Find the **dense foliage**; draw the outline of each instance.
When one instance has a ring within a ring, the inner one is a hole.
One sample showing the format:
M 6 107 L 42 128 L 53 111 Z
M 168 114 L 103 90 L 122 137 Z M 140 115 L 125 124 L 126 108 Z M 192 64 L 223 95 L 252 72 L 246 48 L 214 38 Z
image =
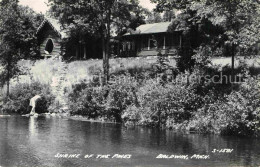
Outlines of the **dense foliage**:
M 18 5 L 18 1 L 14 0 L 4 0 L 0 2 L 0 60 L 0 64 L 3 69 L 0 74 L 1 80 L 1 85 L 7 83 L 7 97 L 9 93 L 9 80 L 16 75 L 17 75 L 19 71 L 17 67 L 17 63 L 20 59 L 25 58 L 36 58 L 38 52 L 37 41 L 35 35 L 36 29 L 39 25 L 39 24 L 42 19 L 42 15 L 39 15 L 33 12 L 30 8 L 21 6 Z
M 260 105 L 258 80 L 247 73 L 243 73 L 243 68 L 238 69 L 237 73 L 241 73 L 241 77 L 243 77 L 243 82 L 234 84 L 227 82 L 220 83 L 222 75 L 230 74 L 230 69 L 223 69 L 221 74 L 217 69 L 212 68 L 202 71 L 194 68 L 193 73 L 179 73 L 174 80 L 161 80 L 160 76 L 156 75 L 150 75 L 150 78 L 134 77 L 129 74 L 122 74 L 114 77 L 115 82 L 111 82 L 109 86 L 105 87 L 98 87 L 91 85 L 82 84 L 75 86 L 74 90 L 70 94 L 71 101 L 70 106 L 73 114 L 87 115 L 90 118 L 103 118 L 132 124 L 164 127 L 179 130 L 190 130 L 205 133 L 217 133 L 239 135 L 258 135 L 259 121 L 259 107 Z M 204 76 L 208 74 L 210 76 L 217 76 L 218 80 L 187 79 L 187 76 Z
M 242 1 L 240 0 L 199 0 L 195 1 L 189 0 L 173 0 L 169 1 L 159 0 L 150 0 L 153 2 L 157 3 L 156 11 L 161 12 L 168 10 L 177 9 L 182 12 L 172 21 L 172 25 L 169 27 L 169 31 L 182 30 L 183 40 L 182 48 L 178 49 L 182 60 L 178 63 L 181 71 L 187 70 L 191 70 L 191 66 L 195 64 L 192 60 L 196 50 L 200 47 L 209 47 L 212 52 L 207 56 L 212 57 L 216 55 L 225 55 L 234 57 L 238 55 L 248 56 L 256 54 L 254 48 L 256 44 L 260 39 L 259 28 L 260 5 L 259 1 L 255 0 Z M 232 68 L 234 68 L 234 61 L 232 61 Z
M 18 84 L 12 88 L 8 99 L 2 106 L 2 110 L 3 112 L 12 113 L 26 114 L 30 113 L 29 106 L 30 99 L 36 95 L 42 94 L 42 98 L 37 102 L 36 111 L 36 113 L 47 113 L 50 105 L 54 101 L 54 97 L 51 92 L 48 86 L 46 85 L 41 85 L 40 83 L 37 82 L 30 84 Z
M 86 116 L 89 118 L 93 118 L 102 117 L 107 119 L 121 122 L 121 113 L 129 106 L 137 103 L 137 98 L 135 93 L 136 93 L 135 89 L 137 85 L 136 81 L 132 82 L 130 78 L 123 77 L 125 78 L 117 78 L 113 84 L 103 87 L 97 87 L 90 84 L 83 84 L 75 85 L 73 91 L 69 95 L 69 104 L 73 115 L 78 114 Z
M 259 81 L 252 77 L 248 77 L 246 81 L 241 85 L 240 90 L 234 91 L 224 96 L 223 99 L 219 99 L 211 103 L 204 106 L 200 109 L 198 111 L 195 115 L 193 119 L 190 123 L 190 126 L 195 127 L 196 130 L 203 132 L 213 132 L 226 134 L 239 135 L 259 135 L 259 110 L 260 104 L 259 97 L 260 97 L 258 81 Z

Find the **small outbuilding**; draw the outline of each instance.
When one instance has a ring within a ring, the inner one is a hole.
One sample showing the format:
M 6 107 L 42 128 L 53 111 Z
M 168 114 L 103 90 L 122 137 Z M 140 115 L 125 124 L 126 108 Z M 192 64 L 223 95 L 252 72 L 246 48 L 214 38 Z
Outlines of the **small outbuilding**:
M 49 18 L 45 18 L 45 19 L 38 28 L 36 34 L 36 35 L 38 39 L 38 44 L 41 56 L 46 57 L 59 56 L 63 56 L 62 40 L 65 38 L 67 38 L 67 36 L 64 30 L 62 30 L 62 28 L 61 24 L 59 24 L 58 20 L 53 19 Z

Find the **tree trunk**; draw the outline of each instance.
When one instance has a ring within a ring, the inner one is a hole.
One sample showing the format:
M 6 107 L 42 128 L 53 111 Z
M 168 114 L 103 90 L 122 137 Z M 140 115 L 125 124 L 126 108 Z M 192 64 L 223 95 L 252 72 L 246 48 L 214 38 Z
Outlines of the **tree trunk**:
M 76 47 L 76 59 L 80 60 L 79 59 L 79 49 L 77 45 Z
M 109 80 L 109 59 L 111 54 L 110 49 L 110 30 L 111 14 L 111 8 L 107 9 L 109 10 L 108 13 L 108 17 L 107 30 L 107 34 L 106 49 L 107 50 L 106 54 L 107 52 L 106 57 L 106 85 Z
M 8 100 L 9 96 L 10 92 L 9 93 L 10 88 L 10 84 L 9 77 L 7 79 L 7 96 L 6 96 Z
M 87 54 L 86 51 L 87 53 L 86 44 L 84 44 L 84 45 L 84 59 L 87 59 Z
M 108 83 L 109 79 L 109 65 L 110 49 L 110 24 L 111 10 L 109 7 L 108 12 L 108 14 L 107 27 L 104 32 L 105 32 L 106 36 L 106 42 L 103 36 L 103 38 L 102 38 L 103 54 L 103 76 L 104 74 L 103 79 L 103 85 L 106 85 Z
M 233 43 L 232 46 L 232 54 L 231 67 L 231 82 L 233 82 L 235 77 L 234 78 L 234 74 L 235 60 L 235 47 Z
M 103 56 L 103 71 L 102 84 L 103 86 L 106 85 L 106 65 L 107 67 L 106 62 L 106 53 L 105 40 L 103 36 L 102 39 L 102 50 L 103 54 L 102 52 Z
M 6 100 L 8 100 L 10 92 L 10 63 L 8 63 L 7 68 L 7 89 L 6 96 Z
M 117 46 L 117 57 L 121 56 L 120 53 L 120 41 L 118 41 Z
M 97 49 L 96 42 L 93 42 L 92 48 L 92 52 L 88 55 L 92 55 L 96 57 L 100 58 L 99 55 L 100 54 L 96 52 Z

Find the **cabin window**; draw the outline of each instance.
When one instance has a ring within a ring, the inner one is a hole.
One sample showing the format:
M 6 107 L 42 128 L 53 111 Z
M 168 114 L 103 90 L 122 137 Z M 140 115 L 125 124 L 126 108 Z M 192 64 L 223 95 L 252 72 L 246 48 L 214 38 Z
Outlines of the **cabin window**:
M 131 43 L 132 45 L 131 49 L 134 51 L 135 49 L 135 43 L 133 42 Z
M 46 50 L 49 54 L 52 53 L 54 46 L 53 41 L 50 39 L 48 39 L 48 40 L 45 47 L 45 52 Z
M 127 51 L 131 50 L 131 45 L 128 41 L 126 44 L 127 48 Z
M 126 43 L 123 43 L 122 45 L 123 49 L 122 47 L 123 51 L 126 51 Z
M 152 49 L 157 48 L 157 41 L 154 39 L 149 39 L 149 43 L 148 50 Z
M 128 47 L 128 51 L 133 51 L 134 49 L 134 42 L 127 42 Z
M 131 51 L 135 49 L 134 43 L 132 42 L 124 42 L 122 45 L 122 50 L 125 51 Z
M 147 39 L 143 39 L 142 42 L 142 50 L 147 50 L 147 49 L 149 46 L 147 40 Z M 149 40 L 150 39 L 148 39 L 148 40 Z
M 156 42 L 157 40 L 157 47 L 159 48 L 163 48 L 164 50 L 164 36 L 157 38 Z

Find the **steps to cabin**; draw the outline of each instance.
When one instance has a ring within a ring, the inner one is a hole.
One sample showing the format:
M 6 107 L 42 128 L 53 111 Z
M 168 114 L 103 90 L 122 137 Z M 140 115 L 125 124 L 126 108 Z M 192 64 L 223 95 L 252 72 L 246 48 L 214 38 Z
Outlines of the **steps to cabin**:
M 51 87 L 53 95 L 56 97 L 55 100 L 58 105 L 59 106 L 61 111 L 58 112 L 64 111 L 63 112 L 67 110 L 68 108 L 67 103 L 67 99 L 65 95 L 66 84 L 67 82 L 66 75 L 68 71 L 68 65 L 64 62 L 60 62 L 57 68 L 57 70 L 55 74 L 52 79 Z

